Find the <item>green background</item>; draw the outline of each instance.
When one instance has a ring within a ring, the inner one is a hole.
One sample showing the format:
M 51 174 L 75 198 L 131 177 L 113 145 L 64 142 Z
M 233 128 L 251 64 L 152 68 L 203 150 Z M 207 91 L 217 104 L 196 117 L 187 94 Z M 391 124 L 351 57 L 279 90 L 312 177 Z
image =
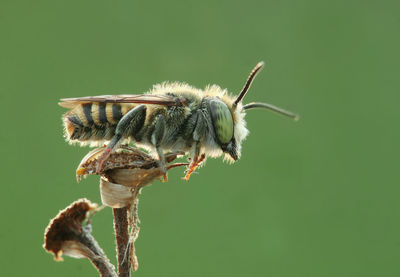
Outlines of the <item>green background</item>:
M 136 245 L 140 266 L 136 276 L 400 276 L 399 138 L 400 6 L 398 1 L 125 1 L 21 1 L 1 0 L 0 7 L 1 188 L 1 197 L 0 260 L 2 276 L 97 276 L 95 269 L 84 259 L 78 260 L 67 257 L 60 264 L 42 249 L 43 233 L 50 219 L 71 202 L 84 196 L 100 204 L 98 177 L 90 177 L 77 185 L 74 174 L 77 164 L 89 149 L 70 146 L 64 141 L 60 118 L 65 110 L 57 105 L 58 98 L 105 94 L 146 92 L 153 84 L 167 80 L 185 81 L 200 88 L 215 82 L 235 94 L 240 90 L 251 68 L 261 59 L 267 64 L 255 81 L 245 101 L 265 101 L 299 113 L 302 119 L 297 122 L 263 111 L 251 111 L 246 118 L 251 134 L 243 145 L 242 158 L 234 166 L 212 158 L 187 182 L 181 180 L 183 168 L 170 171 L 168 183 L 157 182 L 143 190 L 140 200 L 141 233 Z M 95 217 L 93 233 L 111 259 L 115 261 L 111 211 L 109 207 Z

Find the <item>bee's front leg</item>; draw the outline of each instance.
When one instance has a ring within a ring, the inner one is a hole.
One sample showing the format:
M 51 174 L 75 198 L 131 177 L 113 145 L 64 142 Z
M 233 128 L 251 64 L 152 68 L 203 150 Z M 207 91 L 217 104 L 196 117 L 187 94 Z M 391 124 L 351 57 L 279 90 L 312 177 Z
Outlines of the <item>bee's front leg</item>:
M 164 174 L 164 182 L 168 181 L 167 180 L 167 174 L 165 158 L 163 151 L 161 148 L 161 146 L 166 130 L 166 120 L 164 115 L 160 114 L 155 118 L 154 128 L 151 135 L 151 143 L 155 146 L 159 159 L 159 165 L 163 174 Z
M 190 176 L 196 169 L 201 162 L 205 159 L 205 155 L 204 154 L 200 156 L 200 146 L 201 146 L 200 142 L 203 137 L 205 133 L 206 127 L 206 121 L 205 121 L 203 113 L 199 110 L 196 115 L 196 121 L 192 137 L 195 142 L 194 151 L 194 155 L 184 178 L 187 182 L 189 180 Z
M 122 138 L 123 138 L 136 133 L 143 127 L 146 115 L 146 105 L 139 105 L 128 112 L 124 115 L 118 123 L 116 127 L 115 134 L 100 158 L 96 169 L 96 173 L 101 173 L 104 161 L 108 158 L 114 148 L 118 145 Z

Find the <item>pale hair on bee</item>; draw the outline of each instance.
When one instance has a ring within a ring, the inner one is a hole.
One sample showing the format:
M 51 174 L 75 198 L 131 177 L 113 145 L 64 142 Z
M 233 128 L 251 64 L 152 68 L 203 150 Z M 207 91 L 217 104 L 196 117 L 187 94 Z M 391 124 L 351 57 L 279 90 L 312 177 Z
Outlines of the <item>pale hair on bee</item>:
M 216 158 L 224 155 L 225 160 L 233 162 L 239 159 L 241 155 L 241 146 L 248 133 L 244 117 L 247 110 L 258 108 L 268 109 L 297 120 L 297 115 L 272 105 L 264 103 L 250 103 L 243 106 L 242 101 L 249 89 L 254 78 L 263 66 L 264 62 L 259 62 L 251 72 L 242 90 L 237 96 L 230 95 L 227 90 L 215 85 L 208 86 L 203 90 L 195 88 L 185 83 L 178 82 L 157 84 L 147 93 L 135 95 L 130 94 L 120 95 L 108 95 L 61 99 L 59 105 L 70 110 L 63 115 L 66 139 L 70 143 L 78 143 L 82 145 L 98 146 L 107 143 L 107 147 L 100 159 L 98 164 L 97 173 L 101 172 L 103 162 L 107 159 L 111 152 L 117 148 L 122 143 L 131 143 L 155 153 L 158 157 L 161 169 L 166 173 L 164 152 L 183 152 L 190 158 L 191 162 L 184 178 L 188 180 L 192 172 L 208 157 Z

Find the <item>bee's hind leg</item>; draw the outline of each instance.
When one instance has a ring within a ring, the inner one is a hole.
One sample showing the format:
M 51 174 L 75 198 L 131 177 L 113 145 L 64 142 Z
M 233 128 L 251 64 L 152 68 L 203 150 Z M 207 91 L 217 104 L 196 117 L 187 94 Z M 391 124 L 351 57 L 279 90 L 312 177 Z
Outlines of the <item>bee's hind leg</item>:
M 139 105 L 128 112 L 121 118 L 116 127 L 115 134 L 111 141 L 107 146 L 102 155 L 98 160 L 98 164 L 96 169 L 96 173 L 101 173 L 104 161 L 109 157 L 113 149 L 116 148 L 123 138 L 127 137 L 127 136 L 136 134 L 143 126 L 145 121 L 146 113 L 146 105 Z
M 158 114 L 155 120 L 154 128 L 151 135 L 151 142 L 155 147 L 158 155 L 160 168 L 164 176 L 164 182 L 168 181 L 167 180 L 167 173 L 165 157 L 162 149 L 161 148 L 161 144 L 164 138 L 164 135 L 166 131 L 166 120 L 163 114 Z

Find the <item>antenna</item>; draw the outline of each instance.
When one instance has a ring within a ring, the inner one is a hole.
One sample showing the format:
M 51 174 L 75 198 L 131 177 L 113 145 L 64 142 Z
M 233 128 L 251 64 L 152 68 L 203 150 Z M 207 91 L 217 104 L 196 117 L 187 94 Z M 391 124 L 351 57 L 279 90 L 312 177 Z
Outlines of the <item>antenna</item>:
M 242 100 L 246 94 L 253 80 L 257 74 L 260 69 L 264 66 L 264 62 L 262 61 L 258 63 L 257 64 L 251 72 L 242 90 L 236 99 L 233 105 L 235 107 L 236 107 L 238 103 L 242 101 Z
M 285 110 L 283 109 L 270 104 L 264 103 L 250 103 L 243 106 L 243 109 L 246 110 L 257 108 L 261 108 L 268 109 L 282 115 L 293 118 L 295 121 L 299 120 L 299 115 L 293 113 Z

